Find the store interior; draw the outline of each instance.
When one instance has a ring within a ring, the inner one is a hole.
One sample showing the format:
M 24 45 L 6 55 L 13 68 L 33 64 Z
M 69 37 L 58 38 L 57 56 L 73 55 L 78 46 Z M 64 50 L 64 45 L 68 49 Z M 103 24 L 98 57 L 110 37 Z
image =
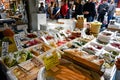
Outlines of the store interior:
M 119 59 L 120 53 L 120 0 L 4 0 L 0 0 L 0 80 L 120 80 L 120 57 Z M 99 20 L 100 13 L 100 5 L 104 4 L 105 1 L 108 5 L 107 9 L 103 17 L 103 21 Z M 95 9 L 95 14 L 94 18 L 89 16 Z M 87 7 L 90 9 L 85 9 L 86 3 L 92 3 Z M 114 16 L 109 15 L 110 11 L 114 11 Z M 81 6 L 83 7 L 78 11 L 76 8 L 76 7 L 80 8 Z M 116 8 L 111 10 L 110 5 Z M 64 4 L 66 9 L 62 10 Z M 83 12 L 81 14 L 80 10 Z M 79 13 L 76 13 L 77 10 Z

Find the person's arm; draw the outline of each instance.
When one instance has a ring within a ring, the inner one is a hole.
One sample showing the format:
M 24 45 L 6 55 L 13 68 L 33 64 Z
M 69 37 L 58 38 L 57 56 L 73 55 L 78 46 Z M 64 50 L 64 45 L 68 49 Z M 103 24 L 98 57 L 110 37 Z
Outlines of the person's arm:
M 2 8 L 4 11 L 5 7 L 4 4 L 2 4 Z
M 120 70 L 120 58 L 117 58 L 117 60 L 115 64 L 117 69 Z
M 88 13 L 91 14 L 93 17 L 97 15 L 96 14 L 95 3 L 91 3 L 93 4 L 91 10 L 92 11 Z
M 97 9 L 97 12 L 100 13 L 100 4 Z

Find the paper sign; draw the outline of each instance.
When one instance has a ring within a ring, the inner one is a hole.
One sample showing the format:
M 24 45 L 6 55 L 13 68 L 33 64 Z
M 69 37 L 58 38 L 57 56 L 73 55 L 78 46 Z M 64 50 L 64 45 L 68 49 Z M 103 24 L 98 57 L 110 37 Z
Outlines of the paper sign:
M 9 43 L 7 42 L 2 42 L 2 56 L 4 56 L 8 54 L 8 47 Z
M 47 70 L 48 70 L 54 67 L 59 64 L 59 61 L 57 53 L 55 50 L 50 54 L 49 52 L 43 59 L 44 63 Z
M 22 50 L 23 48 L 21 44 L 20 37 L 20 35 L 18 34 L 14 36 L 14 39 L 18 50 Z
M 49 45 L 48 41 L 46 40 L 44 36 L 41 37 L 45 43 Z

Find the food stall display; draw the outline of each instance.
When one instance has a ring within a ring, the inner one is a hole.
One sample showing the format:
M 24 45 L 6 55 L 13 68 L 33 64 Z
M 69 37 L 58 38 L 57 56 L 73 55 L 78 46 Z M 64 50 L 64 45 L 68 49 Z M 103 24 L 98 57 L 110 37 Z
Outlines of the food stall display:
M 24 34 L 25 35 L 20 34 L 20 38 L 22 45 L 25 50 L 23 50 L 11 53 L 8 53 L 8 55 L 1 57 L 1 61 L 9 71 L 8 70 L 8 75 L 20 80 L 30 79 L 32 80 L 37 78 L 37 74 L 39 75 L 38 77 L 39 79 L 40 74 L 38 74 L 39 70 L 45 65 L 44 61 L 42 57 L 47 53 L 47 56 L 52 55 L 48 53 L 53 49 L 60 51 L 62 53 L 57 54 L 59 57 L 60 63 L 58 64 L 54 67 L 48 70 L 44 69 L 47 72 L 43 73 L 45 76 L 45 78 L 56 79 L 61 80 L 59 79 L 65 80 L 63 79 L 72 80 L 74 76 L 75 80 L 76 79 L 80 78 L 84 80 L 84 79 L 91 80 L 97 80 L 97 78 L 100 80 L 100 77 L 103 75 L 104 71 L 103 69 L 106 68 L 112 68 L 115 62 L 115 58 L 119 55 L 120 51 L 120 46 L 119 41 L 120 43 L 119 36 L 120 38 L 119 32 L 115 32 L 107 30 L 104 31 L 99 33 L 97 38 L 96 38 L 92 35 L 85 35 L 87 34 L 82 35 L 82 31 L 72 31 L 66 30 L 68 31 L 61 30 L 58 32 L 51 31 L 53 32 L 51 32 L 43 31 Z M 98 77 L 96 78 L 92 76 L 90 76 L 94 74 L 91 73 L 93 70 L 97 76 L 98 74 Z M 72 62 L 70 63 L 64 63 L 64 61 L 63 60 L 61 64 L 61 59 L 64 59 L 70 62 Z M 37 62 L 39 62 L 41 66 L 40 66 L 34 62 L 36 62 L 36 59 L 34 58 L 37 58 Z M 71 75 L 73 75 L 73 77 L 67 77 Z M 66 73 L 71 73 L 69 74 L 63 75 Z M 42 58 L 42 61 L 38 61 L 41 60 Z M 27 74 L 30 73 L 31 71 L 31 74 Z M 59 76 L 62 75 L 64 76 Z M 85 74 L 84 72 L 85 70 Z
M 93 72 L 85 69 L 79 66 L 78 66 L 71 62 L 65 59 L 61 59 L 60 62 L 61 63 L 52 69 L 48 70 L 47 70 L 44 68 L 45 67 L 41 68 L 38 74 L 38 79 L 36 80 L 42 80 L 40 79 L 45 80 L 47 79 L 48 80 L 55 80 L 53 79 L 60 80 L 75 80 L 73 79 L 80 80 L 78 79 L 85 80 L 99 80 L 102 78 L 95 72 Z M 93 76 L 94 75 L 96 76 Z
M 7 73 L 11 80 L 19 80 L 17 79 L 22 80 L 33 80 L 37 78 L 37 74 L 38 74 L 40 68 L 43 67 L 43 63 L 36 58 L 35 57 L 33 58 L 30 60 L 29 60 L 17 65 L 17 66 L 12 67 Z
M 1 58 L 3 63 L 4 65 L 5 63 L 6 68 L 9 68 L 18 64 L 26 61 L 27 60 L 28 60 L 33 57 L 32 53 L 28 51 L 24 50 L 20 51 L 19 51 L 12 53 L 7 54 L 9 55 L 4 56 Z

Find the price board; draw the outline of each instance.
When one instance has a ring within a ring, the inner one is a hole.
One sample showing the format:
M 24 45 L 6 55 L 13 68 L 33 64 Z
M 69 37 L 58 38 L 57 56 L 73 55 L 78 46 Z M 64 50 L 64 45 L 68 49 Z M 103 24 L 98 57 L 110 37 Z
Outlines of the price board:
M 51 52 L 47 52 L 43 59 L 46 69 L 48 70 L 54 67 L 59 64 L 59 60 L 58 57 L 57 52 L 58 51 L 54 50 Z

